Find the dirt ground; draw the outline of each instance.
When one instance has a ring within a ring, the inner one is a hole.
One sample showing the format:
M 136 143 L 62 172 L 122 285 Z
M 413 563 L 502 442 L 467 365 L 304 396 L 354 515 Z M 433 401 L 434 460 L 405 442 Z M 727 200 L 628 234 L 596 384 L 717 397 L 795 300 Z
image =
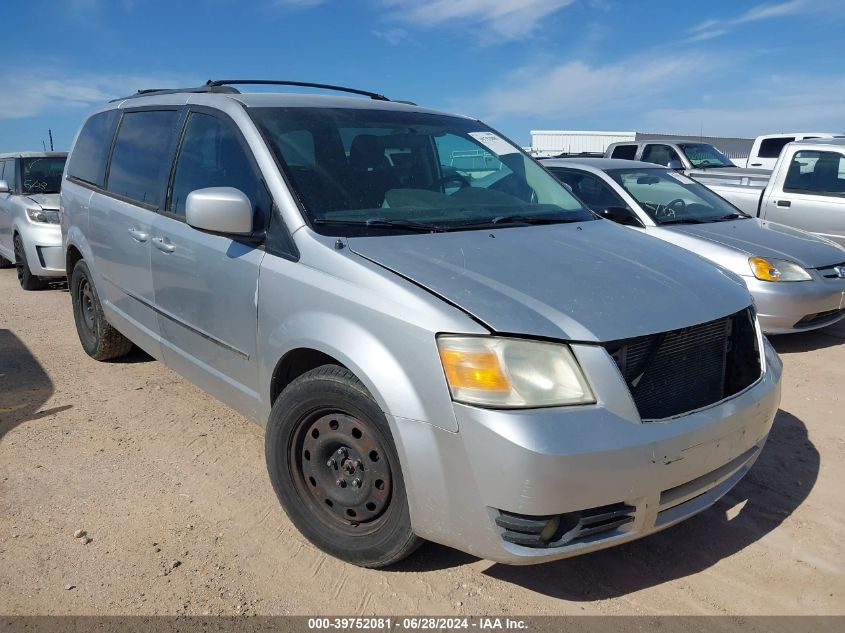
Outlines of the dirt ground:
M 764 453 L 750 474 L 723 500 L 708 511 L 676 527 L 631 544 L 582 557 L 534 567 L 508 567 L 481 560 L 429 543 L 399 567 L 388 571 L 362 570 L 329 557 L 312 547 L 293 528 L 277 502 L 265 472 L 262 430 L 140 352 L 115 363 L 98 363 L 85 356 L 76 337 L 68 294 L 64 288 L 25 293 L 18 287 L 13 269 L 0 271 L 0 614 L 486 614 L 845 614 L 845 502 L 845 325 L 774 340 L 785 362 L 783 402 Z M 91 540 L 86 544 L 73 536 L 81 528 Z

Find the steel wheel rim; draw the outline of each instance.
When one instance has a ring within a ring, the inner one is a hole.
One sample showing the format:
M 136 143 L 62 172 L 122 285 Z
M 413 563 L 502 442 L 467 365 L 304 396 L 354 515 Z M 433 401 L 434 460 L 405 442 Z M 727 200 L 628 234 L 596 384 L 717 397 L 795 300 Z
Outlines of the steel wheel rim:
M 27 266 L 20 238 L 16 236 L 14 243 L 15 264 L 17 277 L 19 282 L 23 283 L 25 272 Z
M 79 283 L 78 296 L 81 316 L 83 324 L 90 334 L 95 334 L 96 325 L 94 303 L 94 298 L 92 289 L 87 279 L 84 279 Z
M 360 535 L 374 531 L 383 523 L 390 507 L 393 487 L 391 465 L 379 434 L 375 432 L 373 425 L 346 413 L 326 410 L 316 412 L 300 421 L 290 448 L 289 462 L 296 487 L 314 515 L 323 523 L 352 535 Z

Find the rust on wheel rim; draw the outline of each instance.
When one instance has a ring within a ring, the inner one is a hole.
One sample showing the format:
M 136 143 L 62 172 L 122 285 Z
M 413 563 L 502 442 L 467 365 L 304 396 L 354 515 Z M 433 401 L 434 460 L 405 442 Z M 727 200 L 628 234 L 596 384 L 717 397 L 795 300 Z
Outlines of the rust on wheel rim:
M 358 533 L 377 526 L 389 506 L 392 486 L 391 467 L 379 436 L 374 433 L 370 424 L 347 414 L 333 412 L 316 414 L 301 424 L 291 448 L 290 462 L 294 470 L 293 474 L 298 487 L 316 515 L 338 527 Z

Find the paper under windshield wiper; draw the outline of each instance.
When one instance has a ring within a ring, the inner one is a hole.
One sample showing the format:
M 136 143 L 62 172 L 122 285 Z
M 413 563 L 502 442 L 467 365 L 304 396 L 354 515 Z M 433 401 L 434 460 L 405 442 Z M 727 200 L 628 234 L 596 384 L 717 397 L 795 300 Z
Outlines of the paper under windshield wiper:
M 404 220 L 389 220 L 385 218 L 369 218 L 365 220 L 322 218 L 313 219 L 313 224 L 322 225 L 344 226 L 370 228 L 399 229 L 404 229 L 424 232 L 447 231 L 449 227 L 441 225 L 422 223 Z

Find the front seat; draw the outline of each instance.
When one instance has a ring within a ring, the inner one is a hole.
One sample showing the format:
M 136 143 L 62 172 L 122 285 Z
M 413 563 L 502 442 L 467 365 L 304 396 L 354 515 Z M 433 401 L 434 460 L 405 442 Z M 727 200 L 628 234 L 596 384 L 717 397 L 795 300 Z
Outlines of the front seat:
M 352 183 L 355 194 L 356 205 L 360 208 L 378 208 L 382 206 L 387 191 L 398 186 L 398 179 L 392 171 L 392 167 L 385 155 L 384 146 L 378 136 L 367 134 L 361 134 L 354 138 L 350 147 L 349 162 L 352 174 Z

